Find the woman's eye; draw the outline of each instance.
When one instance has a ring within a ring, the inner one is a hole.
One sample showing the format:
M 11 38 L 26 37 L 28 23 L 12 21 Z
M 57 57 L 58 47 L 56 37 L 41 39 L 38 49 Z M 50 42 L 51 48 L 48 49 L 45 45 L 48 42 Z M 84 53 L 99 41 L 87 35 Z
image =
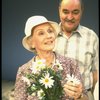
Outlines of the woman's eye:
M 38 35 L 44 35 L 44 32 L 39 32 Z
M 52 29 L 48 29 L 48 33 L 53 33 L 55 31 Z

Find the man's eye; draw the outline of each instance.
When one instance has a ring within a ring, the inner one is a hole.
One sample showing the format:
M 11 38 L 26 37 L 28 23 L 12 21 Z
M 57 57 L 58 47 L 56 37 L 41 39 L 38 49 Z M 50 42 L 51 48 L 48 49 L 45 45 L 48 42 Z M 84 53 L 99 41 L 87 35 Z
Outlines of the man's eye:
M 69 12 L 67 10 L 63 10 L 63 12 L 64 14 L 68 14 Z
M 73 11 L 73 14 L 79 14 L 80 11 L 76 10 L 77 11 Z

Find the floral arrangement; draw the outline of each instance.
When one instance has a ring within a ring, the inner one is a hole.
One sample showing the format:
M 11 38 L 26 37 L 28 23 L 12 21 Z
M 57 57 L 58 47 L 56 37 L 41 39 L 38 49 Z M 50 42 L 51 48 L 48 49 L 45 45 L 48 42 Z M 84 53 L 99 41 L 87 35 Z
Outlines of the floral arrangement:
M 27 82 L 27 93 L 29 93 L 29 95 L 37 96 L 39 99 L 40 100 L 61 100 L 62 94 L 63 96 L 63 88 L 61 84 L 61 82 L 62 78 L 61 73 L 63 69 L 61 65 L 57 59 L 56 62 L 52 67 L 52 68 L 47 66 L 45 64 L 45 60 L 39 60 L 35 62 L 32 62 L 32 65 L 30 69 L 31 69 L 32 73 L 28 74 L 26 74 L 24 78 L 24 75 L 22 79 L 26 82 Z M 56 64 L 57 68 L 58 66 L 58 70 L 56 72 L 53 68 Z

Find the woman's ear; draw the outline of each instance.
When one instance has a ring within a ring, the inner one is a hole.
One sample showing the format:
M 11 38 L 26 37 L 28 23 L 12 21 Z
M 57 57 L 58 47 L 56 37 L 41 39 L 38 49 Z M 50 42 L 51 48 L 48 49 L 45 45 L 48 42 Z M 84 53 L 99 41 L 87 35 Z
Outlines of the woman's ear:
M 32 48 L 35 48 L 35 43 L 33 38 L 30 39 L 30 44 Z
M 33 37 L 29 37 L 27 40 L 28 46 L 29 44 L 31 48 L 35 48 L 34 41 Z
M 31 47 L 34 48 L 35 48 L 35 45 L 32 43 Z

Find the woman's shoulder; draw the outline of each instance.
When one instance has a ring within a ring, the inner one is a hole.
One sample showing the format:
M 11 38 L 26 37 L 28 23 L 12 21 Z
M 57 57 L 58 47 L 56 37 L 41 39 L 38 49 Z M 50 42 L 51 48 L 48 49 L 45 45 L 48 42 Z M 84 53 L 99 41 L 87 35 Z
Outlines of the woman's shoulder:
M 19 66 L 18 70 L 21 71 L 25 71 L 29 69 L 31 65 L 34 58 L 34 57 L 22 65 L 20 66 Z
M 59 61 L 69 63 L 73 64 L 77 64 L 79 62 L 75 59 L 70 57 L 66 57 L 61 55 L 57 53 L 56 52 L 56 56 Z

